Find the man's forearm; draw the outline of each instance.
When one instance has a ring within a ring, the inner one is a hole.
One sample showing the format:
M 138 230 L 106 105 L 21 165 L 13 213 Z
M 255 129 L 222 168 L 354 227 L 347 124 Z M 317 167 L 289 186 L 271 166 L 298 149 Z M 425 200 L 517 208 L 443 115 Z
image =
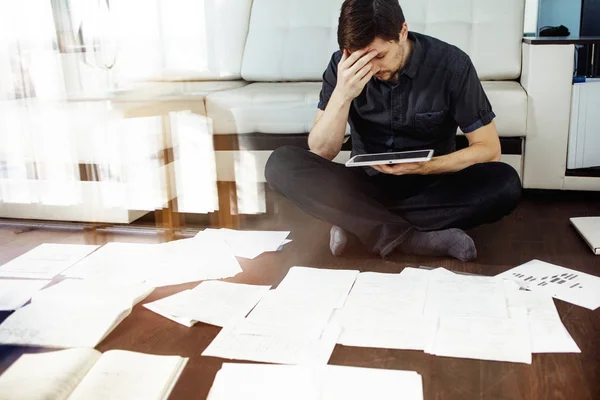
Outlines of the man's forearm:
M 314 126 L 309 135 L 308 142 L 310 150 L 314 153 L 329 160 L 335 158 L 340 151 L 344 140 L 350 105 L 351 102 L 344 99 L 334 91 L 321 117 Z
M 476 143 L 468 147 L 444 156 L 435 157 L 431 160 L 423 164 L 422 174 L 439 174 L 456 172 L 464 169 L 476 164 L 485 162 L 500 161 L 500 153 L 496 146 L 492 146 L 484 143 Z

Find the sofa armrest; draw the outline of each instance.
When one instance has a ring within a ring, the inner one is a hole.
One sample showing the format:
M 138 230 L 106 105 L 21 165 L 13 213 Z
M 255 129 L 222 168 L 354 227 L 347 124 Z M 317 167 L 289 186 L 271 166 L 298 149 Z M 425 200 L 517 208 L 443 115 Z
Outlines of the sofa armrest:
M 525 188 L 554 189 L 562 189 L 565 176 L 570 113 L 571 105 L 572 81 L 574 66 L 574 44 L 548 44 L 522 43 L 522 70 L 521 83 L 528 95 L 528 104 L 523 183 Z

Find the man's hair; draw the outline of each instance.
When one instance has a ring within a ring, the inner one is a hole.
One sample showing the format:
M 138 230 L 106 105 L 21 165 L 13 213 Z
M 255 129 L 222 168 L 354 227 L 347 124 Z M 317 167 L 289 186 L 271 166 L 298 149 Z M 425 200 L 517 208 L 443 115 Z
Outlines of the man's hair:
M 388 41 L 393 40 L 397 41 L 405 19 L 402 9 L 397 0 L 345 0 L 342 4 L 338 27 L 338 43 L 342 52 L 344 48 L 354 51 L 367 47 L 377 37 Z

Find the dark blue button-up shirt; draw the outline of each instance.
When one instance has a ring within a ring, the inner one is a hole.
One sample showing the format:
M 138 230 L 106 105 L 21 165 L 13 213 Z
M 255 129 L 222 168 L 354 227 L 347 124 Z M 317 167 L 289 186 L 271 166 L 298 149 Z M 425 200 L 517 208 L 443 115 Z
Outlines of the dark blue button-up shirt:
M 422 149 L 433 149 L 436 156 L 454 152 L 457 127 L 467 134 L 491 122 L 495 115 L 469 56 L 458 48 L 432 37 L 409 31 L 409 39 L 414 42 L 413 51 L 406 65 L 399 74 L 398 82 L 394 83 L 372 78 L 366 85 L 361 94 L 352 101 L 349 113 L 352 142 L 352 154 L 376 153 Z M 337 82 L 337 66 L 342 56 L 341 50 L 333 54 L 329 64 L 323 75 L 323 80 L 318 107 L 324 110 Z M 369 167 L 370 174 L 376 172 Z

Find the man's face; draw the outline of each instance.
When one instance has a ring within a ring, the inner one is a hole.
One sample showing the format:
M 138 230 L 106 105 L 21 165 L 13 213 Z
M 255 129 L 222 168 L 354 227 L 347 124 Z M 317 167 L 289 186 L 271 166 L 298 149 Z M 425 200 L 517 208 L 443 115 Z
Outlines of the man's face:
M 376 50 L 377 54 L 371 61 L 376 70 L 378 68 L 381 70 L 374 76 L 381 80 L 390 80 L 396 77 L 396 73 L 400 70 L 404 52 L 400 41 L 387 41 L 377 37 L 373 42 L 366 47 L 367 52 L 371 50 Z

